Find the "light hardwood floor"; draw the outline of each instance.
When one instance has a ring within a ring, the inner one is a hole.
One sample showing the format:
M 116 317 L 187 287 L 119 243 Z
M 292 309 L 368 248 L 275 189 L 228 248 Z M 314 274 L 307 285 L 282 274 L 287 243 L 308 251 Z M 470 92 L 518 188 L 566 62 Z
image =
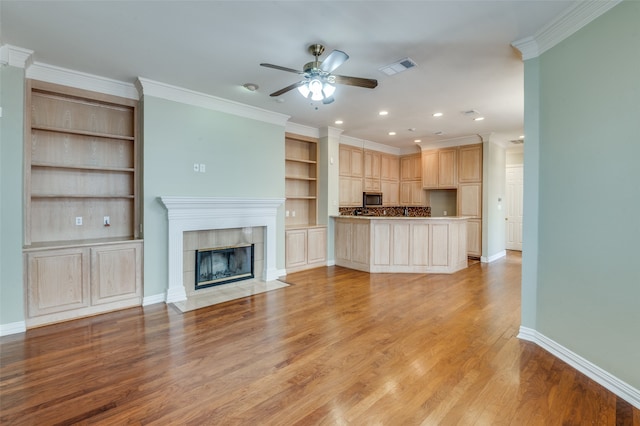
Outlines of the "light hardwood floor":
M 377 425 L 640 425 L 640 411 L 533 344 L 518 340 L 521 262 L 519 254 L 510 252 L 507 258 L 488 265 L 477 263 L 453 275 L 391 274 L 369 274 L 338 267 L 319 268 L 286 276 L 289 287 L 182 314 L 175 307 L 157 304 L 59 324 L 1 338 L 0 397 L 0 423 L 38 425 L 70 424 L 247 425 Z

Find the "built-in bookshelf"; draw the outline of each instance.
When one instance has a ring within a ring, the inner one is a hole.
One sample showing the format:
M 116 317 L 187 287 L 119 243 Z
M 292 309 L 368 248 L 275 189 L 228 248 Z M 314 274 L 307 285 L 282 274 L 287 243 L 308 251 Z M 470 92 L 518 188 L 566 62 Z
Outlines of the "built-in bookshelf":
M 285 141 L 285 212 L 286 216 L 285 221 L 287 226 L 315 225 L 317 221 L 318 161 L 318 141 L 314 138 L 287 133 Z
M 137 115 L 138 101 L 35 80 L 27 80 L 25 122 L 24 235 L 25 276 L 27 315 L 27 326 L 35 326 L 140 304 L 142 293 L 142 242 L 140 238 Z

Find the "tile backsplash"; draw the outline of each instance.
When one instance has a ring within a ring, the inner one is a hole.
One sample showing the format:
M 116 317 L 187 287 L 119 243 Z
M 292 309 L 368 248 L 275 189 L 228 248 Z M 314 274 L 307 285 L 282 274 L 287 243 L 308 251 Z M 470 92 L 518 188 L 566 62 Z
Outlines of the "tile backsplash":
M 340 207 L 339 210 L 340 215 L 349 215 L 386 216 L 396 217 L 405 216 L 405 209 L 408 211 L 406 216 L 413 217 L 431 217 L 431 207 L 410 207 L 398 206 L 396 207 L 370 207 L 365 209 L 360 207 Z

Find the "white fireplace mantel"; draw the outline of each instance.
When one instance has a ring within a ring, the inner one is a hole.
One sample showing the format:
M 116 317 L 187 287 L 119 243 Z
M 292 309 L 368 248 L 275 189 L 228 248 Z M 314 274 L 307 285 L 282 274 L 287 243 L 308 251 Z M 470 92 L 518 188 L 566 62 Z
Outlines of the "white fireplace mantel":
M 183 232 L 192 231 L 266 226 L 264 245 L 265 243 L 264 281 L 274 281 L 278 276 L 276 261 L 277 210 L 284 202 L 284 198 L 243 198 L 161 196 L 160 199 L 168 211 L 168 272 L 169 280 L 166 298 L 166 303 L 179 302 L 187 299 L 183 278 Z

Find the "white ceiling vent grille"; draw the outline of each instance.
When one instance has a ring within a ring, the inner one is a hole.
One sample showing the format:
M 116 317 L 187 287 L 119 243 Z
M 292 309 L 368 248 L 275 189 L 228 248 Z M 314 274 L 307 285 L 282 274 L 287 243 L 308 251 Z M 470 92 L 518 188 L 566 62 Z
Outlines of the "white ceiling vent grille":
M 390 76 L 407 70 L 418 65 L 411 59 L 407 57 L 396 62 L 383 67 L 378 70 L 383 73 Z

